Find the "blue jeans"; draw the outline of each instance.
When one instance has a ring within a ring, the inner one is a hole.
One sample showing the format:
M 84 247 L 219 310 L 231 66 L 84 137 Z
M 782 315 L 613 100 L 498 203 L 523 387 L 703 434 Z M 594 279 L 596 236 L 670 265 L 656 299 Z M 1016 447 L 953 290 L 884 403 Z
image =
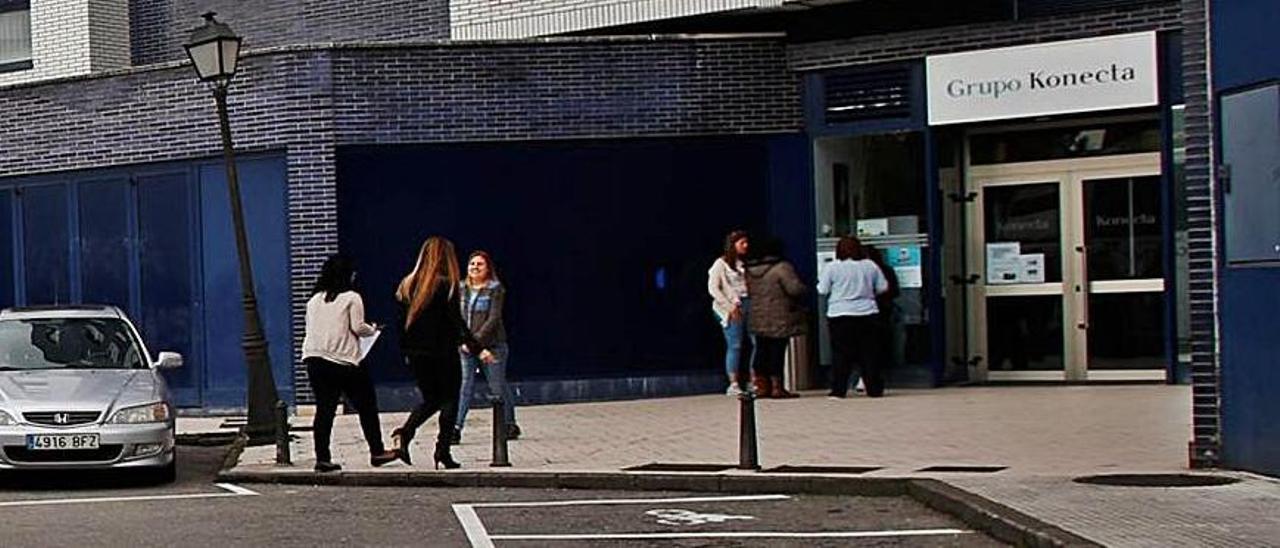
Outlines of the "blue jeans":
M 469 411 L 470 403 L 474 388 L 475 375 L 478 368 L 483 368 L 489 389 L 491 394 L 500 394 L 503 400 L 505 419 L 508 425 L 516 425 L 514 409 L 515 407 L 513 390 L 506 380 L 506 367 L 509 355 L 509 350 L 506 344 L 498 344 L 491 349 L 497 360 L 492 364 L 485 364 L 475 355 L 460 353 L 462 377 L 457 417 L 455 428 L 459 432 L 463 429 L 466 417 Z
M 732 321 L 722 327 L 726 343 L 725 371 L 727 375 L 731 377 L 742 372 L 743 345 L 745 340 L 751 338 L 753 354 L 755 349 L 754 336 L 750 335 L 747 330 L 750 306 L 750 300 L 742 297 L 740 306 L 742 313 L 738 321 Z

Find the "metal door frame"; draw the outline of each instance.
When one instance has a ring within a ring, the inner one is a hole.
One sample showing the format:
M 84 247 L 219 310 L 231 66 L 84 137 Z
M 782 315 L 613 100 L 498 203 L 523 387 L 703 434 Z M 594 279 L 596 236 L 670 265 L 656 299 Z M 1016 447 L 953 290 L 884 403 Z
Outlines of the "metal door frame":
M 1063 295 L 1063 371 L 991 371 L 985 358 L 971 366 L 970 378 L 982 382 L 989 381 L 1165 380 L 1167 370 L 1088 370 L 1087 363 L 1088 296 L 1092 293 L 1165 292 L 1165 279 L 1088 282 L 1087 277 L 1083 181 L 1090 180 L 1162 175 L 1160 152 L 1099 157 L 976 166 L 967 167 L 965 178 L 966 192 L 973 196 L 973 208 L 966 221 L 969 237 L 966 243 L 966 254 L 970 272 L 978 276 L 977 282 L 969 285 L 969 311 L 966 315 L 966 334 L 972 355 L 988 357 L 986 297 L 990 296 Z M 1045 184 L 1057 184 L 1059 194 L 1062 281 L 1030 285 L 990 286 L 986 285 L 984 189 L 988 187 Z

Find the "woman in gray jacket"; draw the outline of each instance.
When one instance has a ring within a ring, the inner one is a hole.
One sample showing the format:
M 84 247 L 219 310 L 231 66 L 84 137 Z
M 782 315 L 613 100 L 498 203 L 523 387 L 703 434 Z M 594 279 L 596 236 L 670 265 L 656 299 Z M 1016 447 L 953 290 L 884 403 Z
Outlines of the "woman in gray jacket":
M 791 398 L 798 396 L 783 387 L 783 365 L 789 338 L 807 332 L 807 321 L 803 303 L 809 288 L 797 275 L 793 266 L 782 258 L 782 246 L 780 241 L 770 238 L 755 246 L 757 252 L 746 264 L 746 279 L 751 301 L 751 313 L 748 320 L 749 331 L 754 335 L 756 344 L 753 367 L 755 390 L 760 397 Z
M 477 369 L 483 368 L 490 392 L 502 397 L 507 428 L 506 439 L 515 440 L 522 433 L 516 422 L 514 410 L 514 393 L 507 381 L 506 370 L 509 354 L 503 317 L 506 290 L 498 278 L 491 256 L 486 251 L 478 250 L 470 254 L 467 266 L 467 278 L 459 284 L 461 298 L 462 316 L 474 336 L 482 346 L 489 349 L 494 357 L 492 363 L 486 363 L 469 352 L 465 346 L 459 349 L 462 369 L 462 379 L 457 418 L 451 444 L 459 444 L 466 417 L 468 413 Z

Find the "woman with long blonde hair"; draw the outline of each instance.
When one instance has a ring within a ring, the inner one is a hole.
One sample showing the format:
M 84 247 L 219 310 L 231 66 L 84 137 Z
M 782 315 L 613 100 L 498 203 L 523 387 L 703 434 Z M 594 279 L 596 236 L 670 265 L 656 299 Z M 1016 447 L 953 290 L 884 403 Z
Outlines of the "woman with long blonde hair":
M 451 458 L 449 442 L 457 415 L 461 376 L 457 353 L 460 345 L 487 364 L 493 360 L 493 354 L 471 335 L 462 317 L 458 292 L 460 273 L 454 245 L 443 237 L 430 237 L 423 243 L 413 271 L 404 277 L 397 288 L 396 297 L 405 312 L 400 340 L 401 352 L 413 373 L 423 400 L 410 414 L 403 426 L 393 431 L 392 436 L 404 461 L 411 465 L 410 443 L 418 428 L 434 414 L 440 411 L 439 430 L 434 455 L 435 467 L 456 468 L 461 466 Z

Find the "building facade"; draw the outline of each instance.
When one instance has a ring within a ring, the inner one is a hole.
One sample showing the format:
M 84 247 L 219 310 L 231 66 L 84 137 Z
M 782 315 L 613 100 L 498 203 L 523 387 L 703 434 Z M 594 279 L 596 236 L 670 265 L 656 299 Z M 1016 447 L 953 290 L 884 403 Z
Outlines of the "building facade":
M 1208 102 L 1214 129 L 1211 164 L 1214 168 L 1208 211 L 1218 216 L 1211 233 L 1218 243 L 1214 264 L 1219 270 L 1221 340 L 1220 397 L 1221 404 L 1220 447 L 1221 461 L 1228 466 L 1280 476 L 1280 428 L 1272 418 L 1280 415 L 1280 370 L 1276 366 L 1276 311 L 1280 309 L 1276 288 L 1280 287 L 1280 226 L 1276 212 L 1280 204 L 1280 94 L 1280 63 L 1271 55 L 1257 55 L 1257 49 L 1280 22 L 1280 7 L 1273 2 L 1257 1 L 1230 2 L 1214 1 L 1209 4 L 1207 29 L 1212 51 L 1208 81 L 1212 85 Z
M 246 53 L 230 94 L 232 127 L 242 158 L 255 271 L 277 381 L 289 401 L 307 402 L 311 392 L 297 360 L 304 304 L 323 259 L 340 250 L 356 258 L 371 317 L 393 321 L 392 290 L 426 235 L 446 234 L 463 250 L 490 250 L 509 289 L 512 370 L 524 401 L 539 402 L 701 392 L 722 388 L 721 340 L 705 294 L 705 273 L 728 229 L 780 236 L 801 275 L 813 280 L 841 234 L 857 234 L 883 251 L 903 290 L 893 306 L 891 379 L 898 385 L 931 386 L 968 382 L 1190 381 L 1196 385 L 1193 461 L 1213 465 L 1221 453 L 1217 304 L 1208 143 L 1206 12 L 1203 2 L 1139 0 L 991 0 L 957 13 L 944 2 L 788 2 L 779 0 L 331 1 L 131 0 L 0 0 L 0 109 L 13 115 L 0 118 L 0 223 L 13 236 L 0 242 L 0 304 L 101 301 L 125 304 L 158 345 L 187 353 L 189 366 L 173 378 L 184 405 L 207 413 L 242 406 L 245 378 L 239 351 L 238 291 L 212 100 L 185 63 L 181 43 L 202 12 L 212 10 L 245 37 Z M 791 377 L 800 386 L 819 384 L 831 359 L 818 298 L 811 299 L 814 336 L 794 344 Z M 388 408 L 411 401 L 413 387 L 390 339 L 376 347 L 369 362 Z

